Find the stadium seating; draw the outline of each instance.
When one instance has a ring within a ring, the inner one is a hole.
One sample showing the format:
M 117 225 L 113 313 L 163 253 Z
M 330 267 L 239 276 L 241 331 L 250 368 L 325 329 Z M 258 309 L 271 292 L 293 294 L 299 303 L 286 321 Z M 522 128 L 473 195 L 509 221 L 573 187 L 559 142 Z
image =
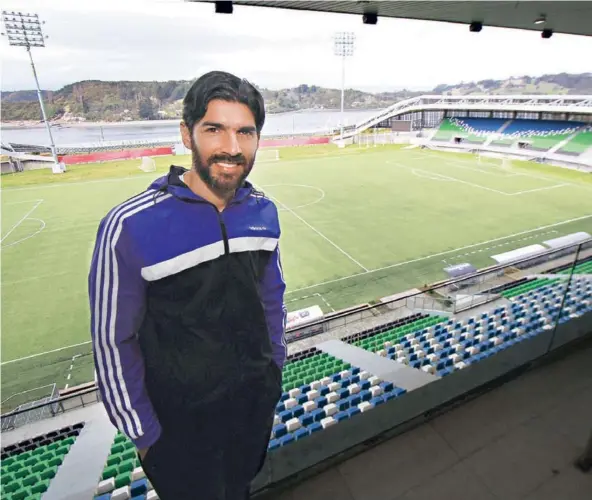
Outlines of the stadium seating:
M 521 137 L 541 135 L 560 134 L 569 134 L 584 126 L 584 123 L 576 122 L 549 120 L 515 119 L 509 124 L 503 132 L 507 136 Z
M 384 381 L 368 372 L 344 362 L 329 354 L 312 348 L 308 351 L 306 357 L 288 362 L 284 370 L 284 391 L 277 405 L 271 437 L 268 447 L 272 450 L 286 445 L 360 414 L 401 395 L 405 394 L 405 390 L 395 386 L 392 382 Z
M 506 298 L 511 298 L 547 285 L 548 284 L 557 282 L 558 281 L 546 278 L 538 278 L 530 281 L 526 283 L 503 291 L 501 295 Z
M 367 331 L 347 337 L 342 340 L 379 355 L 441 377 L 468 366 L 552 327 L 560 310 L 565 284 L 559 280 L 537 278 L 522 281 L 502 290 L 501 294 L 511 301 L 511 305 L 505 305 L 474 317 L 459 320 L 442 316 L 415 315 L 410 319 L 399 320 L 403 324 L 380 331 Z M 274 426 L 269 446 L 270 450 L 286 445 L 373 408 L 391 399 L 404 395 L 407 391 L 314 348 L 310 348 L 292 358 L 286 365 L 284 372 L 284 392 L 277 406 Z M 592 280 L 574 278 L 569 287 L 560 322 L 592 311 Z
M 499 307 L 490 312 L 459 321 L 452 319 L 445 324 L 441 323 L 432 327 L 407 334 L 397 344 L 385 343 L 380 354 L 394 360 L 439 376 L 443 376 L 490 356 L 516 343 L 536 335 L 553 326 L 561 307 L 565 284 L 548 282 L 544 286 L 513 297 L 510 305 Z M 569 287 L 559 321 L 563 323 L 573 317 L 592 311 L 592 280 L 588 279 L 574 278 Z
M 592 274 L 592 256 L 579 260 L 573 271 L 574 274 Z M 546 273 L 550 274 L 570 274 L 573 264 L 569 263 L 555 268 L 554 268 Z
M 434 135 L 433 140 L 440 141 L 449 141 L 458 136 L 462 137 L 469 142 L 481 143 L 486 140 L 486 136 L 474 133 L 472 129 L 470 130 L 465 126 L 463 122 L 458 119 L 453 118 L 451 119 L 444 119 L 441 123 L 437 133 Z
M 398 340 L 408 333 L 430 327 L 442 322 L 448 319 L 448 317 L 442 316 L 428 316 L 423 318 L 395 328 L 377 334 L 368 338 L 356 340 L 352 344 L 367 350 L 374 352 L 378 350 L 383 344 L 390 342 L 394 342 Z
M 491 145 L 496 146 L 510 146 L 519 140 L 529 143 L 527 148 L 539 151 L 546 151 L 558 145 L 580 130 L 578 134 L 573 137 L 559 151 L 574 154 L 580 154 L 592 146 L 592 131 L 581 130 L 587 125 L 580 122 L 522 119 L 509 120 L 496 118 L 447 118 L 441 121 L 440 127 L 432 139 L 438 141 L 449 141 L 458 136 L 463 137 L 464 142 L 481 143 L 486 141 L 493 135 Z
M 83 423 L 74 425 L 9 446 L 2 449 L 1 479 L 1 490 L 0 497 L 7 500 L 39 500 L 48 489 L 51 481 L 55 476 L 64 459 L 84 425 Z
M 497 286 L 481 291 L 481 293 L 486 294 L 500 294 L 506 290 L 510 290 L 516 287 L 520 286 L 533 281 L 537 278 L 524 277 L 517 280 Z
M 592 130 L 586 130 L 579 133 L 569 141 L 569 142 L 559 149 L 559 153 L 574 154 L 579 154 L 583 153 L 590 148 L 592 148 Z
M 573 122 L 546 120 L 534 120 L 521 119 L 514 120 L 507 126 L 503 132 L 503 141 L 513 141 L 520 140 L 529 142 L 529 149 L 545 151 L 550 149 L 566 139 L 585 124 L 578 122 Z M 501 141 L 497 140 L 492 143 L 498 145 Z
M 496 132 L 509 120 L 494 118 L 454 118 L 453 120 L 460 125 L 462 129 L 477 135 L 488 135 Z
M 128 491 L 130 495 L 125 498 L 132 498 L 137 495 L 143 494 L 148 491 L 148 486 L 147 482 L 144 478 L 144 474 L 138 457 L 136 447 L 125 435 L 118 433 L 115 437 L 101 477 L 101 481 L 98 486 L 97 491 L 98 498 L 112 498 L 104 495 L 112 495 L 114 499 L 122 497 L 124 491 Z
M 343 342 L 350 343 L 372 337 L 376 335 L 399 327 L 404 326 L 423 319 L 429 318 L 429 314 L 416 313 L 409 316 L 395 320 L 386 324 L 359 332 L 345 337 L 341 339 Z

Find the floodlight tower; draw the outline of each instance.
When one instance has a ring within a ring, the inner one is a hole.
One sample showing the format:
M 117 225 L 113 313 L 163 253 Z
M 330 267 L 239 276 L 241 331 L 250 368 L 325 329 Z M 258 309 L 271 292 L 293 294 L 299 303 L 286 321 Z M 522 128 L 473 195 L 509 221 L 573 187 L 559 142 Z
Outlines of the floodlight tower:
M 353 32 L 337 32 L 334 36 L 334 54 L 342 58 L 342 70 L 341 93 L 341 126 L 340 139 L 343 140 L 344 116 L 344 98 L 345 76 L 345 60 L 347 56 L 352 56 L 354 51 L 355 35 Z
M 8 38 L 9 45 L 25 47 L 30 59 L 32 70 L 36 85 L 38 97 L 44 122 L 50 139 L 51 150 L 55 163 L 58 163 L 56 148 L 50 126 L 48 122 L 42 96 L 31 50 L 32 47 L 44 48 L 46 36 L 43 35 L 42 26 L 46 21 L 41 22 L 37 14 L 8 11 L 2 11 L 2 17 L 5 30 L 2 34 Z

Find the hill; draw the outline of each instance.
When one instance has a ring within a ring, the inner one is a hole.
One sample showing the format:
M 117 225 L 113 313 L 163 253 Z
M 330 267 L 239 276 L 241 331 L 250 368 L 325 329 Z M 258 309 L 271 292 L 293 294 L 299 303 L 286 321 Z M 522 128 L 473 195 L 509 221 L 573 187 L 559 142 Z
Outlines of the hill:
M 83 81 L 68 85 L 57 91 L 43 91 L 48 115 L 52 120 L 71 121 L 122 121 L 180 118 L 182 99 L 191 85 L 190 81 L 144 82 L 122 81 L 116 82 L 94 81 Z M 536 77 L 524 76 L 501 80 L 483 80 L 475 82 L 462 82 L 454 85 L 442 84 L 434 88 L 430 93 L 451 95 L 488 93 L 499 94 L 592 94 L 592 73 L 576 74 L 563 73 Z M 310 109 L 338 109 L 340 105 L 340 90 L 312 85 L 303 84 L 293 88 L 274 90 L 260 88 L 266 102 L 267 112 L 274 113 Z M 41 120 L 36 92 L 29 90 L 0 93 L 2 104 L 2 122 Z M 427 93 L 407 90 L 373 93 L 348 88 L 345 92 L 345 107 L 349 109 L 362 109 L 383 108 L 403 99 Z
M 576 94 L 592 94 L 592 73 L 574 74 L 560 73 L 533 77 L 527 76 L 515 77 L 504 80 L 496 80 L 488 79 L 475 82 L 470 82 L 453 85 L 442 84 L 434 88 L 434 93 L 438 94 L 457 95 L 481 94 L 485 93 L 492 94 Z

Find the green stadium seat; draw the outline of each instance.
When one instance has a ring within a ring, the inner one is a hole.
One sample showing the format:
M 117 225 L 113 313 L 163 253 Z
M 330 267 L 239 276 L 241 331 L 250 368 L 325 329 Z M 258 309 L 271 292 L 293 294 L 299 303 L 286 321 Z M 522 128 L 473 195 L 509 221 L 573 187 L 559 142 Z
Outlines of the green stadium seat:
M 56 475 L 58 467 L 56 466 L 52 466 L 48 465 L 48 467 L 43 471 L 40 474 L 41 479 L 51 479 Z
M 55 457 L 53 458 L 47 462 L 49 466 L 55 466 L 57 467 L 61 465 L 63 461 L 63 457 Z
M 22 468 L 22 466 L 21 462 L 17 461 L 8 466 L 7 469 L 8 472 L 15 472 Z
M 3 490 L 4 494 L 11 493 L 18 491 L 22 486 L 21 481 L 13 479 L 9 482 L 7 480 L 7 485 L 3 486 Z M 2 479 L 4 483 L 4 476 Z
M 10 500 L 27 500 L 31 497 L 31 492 L 29 488 L 21 488 L 21 489 L 14 493 L 10 496 Z
M 121 455 L 117 454 L 118 455 L 111 455 L 108 457 L 107 464 L 108 467 L 113 466 L 117 466 L 122 460 Z
M 53 451 L 47 451 L 38 458 L 40 459 L 38 460 L 47 462 L 48 461 L 55 457 L 55 455 Z
M 16 471 L 14 475 L 15 479 L 21 479 L 28 476 L 30 473 L 30 469 L 23 467 Z
M 112 478 L 116 477 L 117 473 L 117 466 L 108 466 L 103 470 L 102 479 L 104 480 L 114 477 Z
M 115 488 L 119 488 L 127 486 L 132 483 L 131 482 L 131 470 L 117 475 L 115 478 Z
M 35 465 L 31 468 L 31 470 L 32 472 L 37 473 L 41 472 L 46 469 L 46 465 L 45 461 L 40 461 Z
M 14 475 L 10 473 L 3 473 L 1 477 L 1 483 L 3 487 L 6 484 L 8 484 L 14 481 Z
M 36 494 L 36 493 L 43 494 L 49 488 L 50 480 L 45 479 L 47 480 L 39 480 L 31 489 L 31 493 Z
M 38 459 L 37 457 L 31 457 L 24 462 L 24 465 L 27 467 L 31 467 L 37 464 L 39 460 Z
M 118 469 L 117 469 L 120 474 L 124 472 L 128 472 L 132 471 L 135 467 L 135 461 L 136 463 L 135 457 L 133 460 L 129 460 L 125 461 L 120 464 L 119 463 Z
M 111 454 L 114 454 L 123 453 L 124 449 L 125 449 L 123 444 L 121 443 L 120 443 L 113 445 L 111 448 Z
M 121 457 L 123 461 L 129 460 L 133 459 L 134 461 L 137 457 L 137 454 L 136 449 L 134 446 L 133 449 L 129 449 L 122 454 Z
M 40 477 L 34 474 L 30 474 L 29 476 L 25 477 L 22 481 L 23 486 L 29 487 L 34 485 L 39 482 Z

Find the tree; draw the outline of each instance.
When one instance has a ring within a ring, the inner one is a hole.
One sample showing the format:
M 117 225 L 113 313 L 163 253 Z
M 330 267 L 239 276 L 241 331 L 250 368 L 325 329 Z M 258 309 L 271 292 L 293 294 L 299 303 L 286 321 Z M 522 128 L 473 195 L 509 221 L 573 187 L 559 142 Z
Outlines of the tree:
M 139 103 L 139 114 L 140 118 L 150 120 L 154 119 L 154 110 L 152 102 L 149 98 L 142 98 Z

